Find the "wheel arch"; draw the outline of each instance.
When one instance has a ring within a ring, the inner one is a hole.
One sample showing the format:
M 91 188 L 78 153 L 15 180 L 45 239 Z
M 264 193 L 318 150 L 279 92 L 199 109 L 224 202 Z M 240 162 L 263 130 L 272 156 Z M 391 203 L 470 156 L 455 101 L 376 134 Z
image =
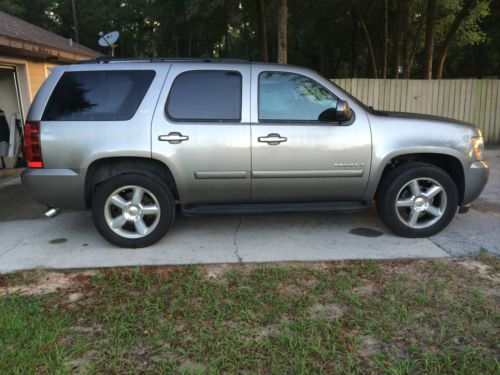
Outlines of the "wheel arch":
M 411 153 L 407 153 L 395 155 L 386 158 L 385 162 L 381 163 L 377 179 L 376 187 L 373 192 L 372 196 L 376 196 L 381 183 L 388 172 L 402 163 L 413 161 L 424 162 L 439 167 L 449 174 L 455 183 L 459 196 L 459 206 L 463 203 L 465 188 L 465 177 L 463 164 L 458 157 L 447 153 L 423 152 L 413 152 Z
M 166 164 L 158 160 L 144 157 L 108 157 L 95 160 L 88 166 L 85 179 L 85 205 L 88 210 L 90 206 L 97 186 L 115 176 L 126 173 L 133 172 L 142 172 L 151 173 L 158 176 L 164 180 L 172 190 L 175 199 L 179 199 L 177 185 L 170 169 Z

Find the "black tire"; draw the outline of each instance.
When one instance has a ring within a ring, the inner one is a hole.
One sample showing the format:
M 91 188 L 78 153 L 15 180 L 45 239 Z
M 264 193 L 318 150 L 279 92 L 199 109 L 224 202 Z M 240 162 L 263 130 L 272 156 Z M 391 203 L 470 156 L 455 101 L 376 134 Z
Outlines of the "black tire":
M 98 232 L 107 240 L 111 243 L 120 247 L 129 248 L 138 248 L 150 246 L 160 240 L 168 231 L 173 223 L 175 215 L 175 202 L 171 190 L 166 183 L 156 176 L 152 174 L 144 172 L 130 172 L 113 177 L 98 186 L 93 198 L 91 207 L 94 224 Z M 158 203 L 160 211 L 159 220 L 153 230 L 149 233 L 140 238 L 126 238 L 116 233 L 107 223 L 105 213 L 106 201 L 111 194 L 122 187 L 131 185 L 138 186 L 146 189 L 153 194 Z
M 383 223 L 388 227 L 396 234 L 401 236 L 413 238 L 428 237 L 436 234 L 445 228 L 452 220 L 456 213 L 458 204 L 458 193 L 456 185 L 452 178 L 442 169 L 431 164 L 420 162 L 405 162 L 385 174 L 380 184 L 375 197 L 377 210 L 379 216 Z M 433 224 L 425 228 L 413 228 L 404 224 L 399 217 L 395 204 L 398 198 L 398 194 L 405 185 L 417 178 L 429 178 L 438 182 L 442 187 L 446 195 L 446 203 L 441 217 Z

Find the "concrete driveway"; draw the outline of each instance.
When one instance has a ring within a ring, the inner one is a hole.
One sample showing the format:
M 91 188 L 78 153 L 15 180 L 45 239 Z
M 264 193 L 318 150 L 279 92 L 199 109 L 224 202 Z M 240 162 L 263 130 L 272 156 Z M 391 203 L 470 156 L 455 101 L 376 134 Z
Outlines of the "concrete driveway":
M 389 232 L 379 220 L 373 207 L 363 213 L 349 214 L 257 215 L 190 218 L 177 216 L 173 229 L 162 241 L 149 248 L 133 250 L 116 248 L 102 239 L 93 226 L 89 212 L 64 211 L 51 220 L 42 215 L 44 207 L 31 201 L 24 192 L 18 177 L 0 185 L 0 272 L 37 268 L 55 268 L 60 269 L 98 267 L 176 264 L 290 261 L 318 261 L 348 259 L 381 259 L 428 258 L 454 256 L 471 256 L 484 249 L 500 256 L 500 147 L 487 152 L 487 157 L 492 167 L 492 175 L 489 185 L 468 214 L 456 216 L 451 225 L 439 235 L 427 239 L 408 239 L 395 236 Z

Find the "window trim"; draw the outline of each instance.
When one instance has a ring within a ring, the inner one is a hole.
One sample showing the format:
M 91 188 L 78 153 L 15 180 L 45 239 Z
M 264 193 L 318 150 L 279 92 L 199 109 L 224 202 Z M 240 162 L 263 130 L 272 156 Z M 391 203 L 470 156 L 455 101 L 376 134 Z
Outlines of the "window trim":
M 177 123 L 193 123 L 208 124 L 213 123 L 217 124 L 224 123 L 242 123 L 243 99 L 243 75 L 240 71 L 236 70 L 224 69 L 189 69 L 191 70 L 186 70 L 180 73 L 175 77 L 170 86 L 164 108 L 164 113 L 166 117 L 170 122 Z M 193 72 L 215 72 L 236 73 L 240 78 L 240 89 L 239 112 L 239 117 L 235 119 L 178 119 L 170 115 L 168 109 L 171 97 L 172 91 L 176 81 L 182 76 Z
M 342 100 L 329 89 L 320 83 L 316 80 L 304 74 L 294 72 L 290 71 L 279 71 L 268 70 L 259 72 L 257 79 L 257 112 L 258 124 L 266 124 L 287 125 L 285 124 L 294 125 L 309 124 L 329 126 L 335 125 L 338 126 L 346 126 L 350 125 L 354 122 L 355 118 L 355 112 L 351 107 L 352 117 L 349 121 L 342 122 L 340 121 L 329 122 L 325 121 L 313 120 L 273 119 L 261 119 L 260 114 L 260 83 L 261 75 L 267 73 L 293 74 L 307 78 L 313 81 L 317 84 L 322 87 L 329 92 L 339 100 Z
M 53 88 L 48 98 L 42 113 L 41 121 L 48 122 L 124 122 L 132 120 L 137 114 L 146 97 L 150 91 L 152 85 L 157 75 L 157 71 L 153 69 L 104 69 L 100 70 L 84 70 L 64 71 L 58 79 Z M 69 119 L 61 120 L 48 120 L 44 119 L 46 113 L 51 99 L 54 94 L 56 90 L 58 85 L 66 74 L 75 73 L 93 73 L 95 72 L 152 72 L 153 74 L 150 82 L 140 102 L 135 110 L 129 118 L 122 119 L 118 120 L 67 120 Z

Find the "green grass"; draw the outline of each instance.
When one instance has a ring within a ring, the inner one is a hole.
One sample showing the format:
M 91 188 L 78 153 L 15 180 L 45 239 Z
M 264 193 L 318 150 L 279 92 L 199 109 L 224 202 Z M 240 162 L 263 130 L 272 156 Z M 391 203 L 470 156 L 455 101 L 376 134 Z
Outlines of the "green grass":
M 66 290 L 42 296 L 7 295 L 0 298 L 0 373 L 181 373 L 346 374 L 500 374 L 498 339 L 500 323 L 498 311 L 498 284 L 490 278 L 481 278 L 472 270 L 450 261 L 386 262 L 360 261 L 314 265 L 272 265 L 228 267 L 221 277 L 208 278 L 204 267 L 181 267 L 102 270 L 88 280 L 83 279 Z M 10 275 L 7 285 L 39 280 Z M 498 260 L 487 258 L 489 268 L 498 269 Z M 81 293 L 81 298 L 71 301 L 69 293 Z

